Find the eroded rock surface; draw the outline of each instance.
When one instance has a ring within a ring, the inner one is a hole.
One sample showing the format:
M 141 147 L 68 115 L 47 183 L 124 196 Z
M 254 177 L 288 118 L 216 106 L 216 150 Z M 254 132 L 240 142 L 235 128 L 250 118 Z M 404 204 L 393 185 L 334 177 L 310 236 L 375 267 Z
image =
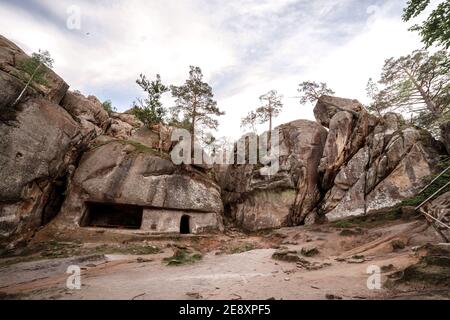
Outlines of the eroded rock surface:
M 51 210 L 52 203 L 50 203 L 53 191 L 58 184 L 65 184 L 66 179 L 86 141 L 80 132 L 78 125 L 63 108 L 42 98 L 29 100 L 19 106 L 21 111 L 18 113 L 15 125 L 0 125 L 0 238 L 5 239 L 13 235 L 17 235 L 24 239 L 45 222 L 46 214 L 54 215 L 59 212 L 45 212 Z M 55 200 L 59 201 L 57 196 Z
M 331 143 L 330 148 L 341 150 L 341 158 L 333 156 L 332 159 L 340 159 L 331 161 L 329 155 L 336 153 L 327 152 L 328 144 L 325 148 L 324 157 L 321 162 L 322 186 L 325 195 L 318 208 L 319 214 L 326 215 L 328 219 L 333 220 L 353 215 L 365 214 L 371 211 L 392 207 L 404 200 L 414 196 L 426 183 L 426 178 L 435 173 L 437 163 L 442 152 L 439 145 L 430 134 L 407 124 L 402 117 L 396 114 L 387 114 L 381 119 L 376 119 L 362 111 L 350 129 L 344 132 L 354 132 L 341 141 L 345 141 L 345 146 L 337 148 L 335 143 Z M 330 130 L 327 142 L 336 140 L 333 134 L 332 125 L 335 121 L 340 122 L 341 118 L 340 113 L 336 113 L 330 121 Z M 345 125 L 337 126 L 337 136 L 342 136 L 341 132 Z M 354 134 L 359 131 L 365 134 Z M 342 142 L 336 145 L 342 146 Z
M 317 169 L 323 150 L 327 134 L 326 129 L 314 122 L 305 120 L 298 120 L 279 127 L 280 137 L 279 145 L 280 157 L 280 170 L 273 176 L 262 175 L 259 167 L 250 164 L 242 165 L 232 165 L 221 176 L 221 184 L 223 191 L 224 204 L 231 215 L 239 225 L 249 230 L 256 230 L 279 227 L 292 224 L 302 220 L 314 207 L 320 196 L 318 185 L 318 174 Z
M 85 97 L 80 92 L 67 92 L 60 105 L 65 109 L 78 121 L 85 132 L 95 131 L 96 135 L 102 134 L 108 122 L 109 118 L 108 113 L 104 109 L 101 102 L 96 97 L 92 96 Z
M 180 219 L 184 214 L 191 218 L 191 232 L 196 233 L 208 230 L 217 230 L 222 228 L 221 214 L 223 210 L 219 187 L 205 174 L 188 167 L 175 166 L 170 159 L 163 157 L 155 150 L 143 145 L 139 145 L 125 141 L 111 141 L 84 154 L 70 186 L 67 197 L 60 214 L 52 223 L 50 227 L 60 230 L 70 229 L 75 230 L 82 225 L 83 216 L 89 213 L 89 203 L 130 205 L 140 207 L 143 211 L 143 223 L 138 229 L 150 232 L 180 232 Z

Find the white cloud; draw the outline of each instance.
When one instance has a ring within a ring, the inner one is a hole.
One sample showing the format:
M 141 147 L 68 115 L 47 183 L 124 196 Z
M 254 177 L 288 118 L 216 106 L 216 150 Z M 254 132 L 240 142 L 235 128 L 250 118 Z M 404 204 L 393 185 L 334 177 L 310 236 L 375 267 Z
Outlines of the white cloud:
M 43 48 L 51 52 L 56 62 L 56 71 L 75 89 L 79 89 L 88 94 L 96 94 L 102 99 L 111 98 L 121 111 L 125 110 L 140 93 L 134 81 L 141 71 L 151 76 L 159 72 L 166 83 L 180 84 L 187 75 L 189 65 L 201 65 L 207 80 L 213 84 L 220 105 L 227 113 L 221 120 L 219 135 L 240 136 L 240 118 L 259 104 L 258 96 L 274 88 L 284 95 L 285 110 L 275 124 L 302 118 L 313 119 L 311 106 L 300 106 L 295 97 L 298 83 L 305 80 L 327 81 L 339 95 L 365 100 L 365 85 L 369 77 L 377 77 L 385 58 L 405 54 L 420 46 L 418 35 L 407 31 L 408 25 L 401 21 L 401 10 L 407 1 L 389 0 L 278 0 L 233 0 L 229 1 L 207 0 L 161 1 L 118 0 L 112 1 L 36 1 L 30 0 L 18 2 L 0 1 L 0 32 L 30 52 Z M 75 3 L 80 6 L 82 13 L 82 30 L 76 32 L 65 29 L 66 9 Z

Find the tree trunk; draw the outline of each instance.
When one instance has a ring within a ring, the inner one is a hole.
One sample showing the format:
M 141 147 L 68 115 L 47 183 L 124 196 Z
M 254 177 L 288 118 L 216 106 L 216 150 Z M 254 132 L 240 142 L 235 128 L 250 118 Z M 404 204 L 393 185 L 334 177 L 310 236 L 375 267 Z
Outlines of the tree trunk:
M 15 107 L 20 101 L 20 100 L 25 93 L 27 89 L 31 83 L 33 79 L 41 65 L 41 62 L 36 68 L 32 75 L 31 76 L 29 80 L 26 84 L 24 88 L 19 95 L 12 105 L 12 107 Z
M 404 68 L 403 69 L 408 77 L 413 83 L 416 88 L 423 99 L 428 109 L 435 115 L 439 115 L 436 105 L 426 93 L 425 91 L 414 78 L 409 71 Z
M 192 120 L 191 127 L 191 158 L 192 160 L 195 156 L 195 145 L 194 147 L 195 141 L 195 131 L 196 113 L 196 100 L 194 97 L 193 110 Z

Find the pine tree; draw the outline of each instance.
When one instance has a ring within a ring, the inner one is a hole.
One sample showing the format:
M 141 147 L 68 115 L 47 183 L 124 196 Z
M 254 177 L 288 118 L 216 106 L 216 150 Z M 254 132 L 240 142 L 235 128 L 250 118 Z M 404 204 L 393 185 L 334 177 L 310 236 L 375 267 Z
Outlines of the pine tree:
M 162 105 L 161 98 L 164 93 L 169 91 L 169 88 L 163 84 L 162 84 L 160 75 L 158 74 L 156 75 L 156 79 L 151 81 L 147 79 L 146 75 L 141 74 L 139 78 L 135 82 L 146 92 L 147 96 L 143 99 L 139 98 L 133 103 L 133 114 L 148 127 L 151 127 L 153 125 L 163 123 L 166 115 L 167 111 Z
M 172 95 L 176 98 L 176 104 L 172 109 L 173 118 L 179 119 L 180 113 L 185 124 L 187 120 L 189 124 L 189 131 L 191 135 L 191 147 L 194 148 L 195 138 L 195 134 L 197 130 L 201 130 L 205 128 L 215 130 L 218 126 L 218 121 L 212 117 L 226 114 L 224 112 L 220 111 L 214 98 L 211 86 L 203 81 L 203 75 L 201 69 L 198 67 L 190 66 L 189 77 L 182 86 L 171 86 Z
M 327 83 L 318 83 L 310 81 L 305 81 L 300 84 L 298 91 L 300 94 L 299 98 L 302 105 L 308 102 L 313 103 L 319 100 L 321 96 L 326 95 L 333 95 L 336 93 L 332 89 L 328 88 Z
M 408 55 L 397 59 L 393 58 L 386 60 L 379 83 L 384 88 L 375 96 L 374 103 L 375 107 L 381 111 L 396 111 L 404 113 L 408 112 L 413 116 L 418 124 L 432 130 L 442 116 L 449 111 L 450 103 L 450 74 L 444 64 L 449 58 L 448 52 L 441 50 L 430 56 L 426 50 L 418 50 Z

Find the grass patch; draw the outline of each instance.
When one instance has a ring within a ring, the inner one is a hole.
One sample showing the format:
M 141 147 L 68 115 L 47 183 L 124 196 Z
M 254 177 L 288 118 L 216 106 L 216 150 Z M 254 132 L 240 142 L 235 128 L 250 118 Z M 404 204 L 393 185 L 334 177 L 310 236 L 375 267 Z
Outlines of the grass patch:
M 203 258 L 202 254 L 197 252 L 192 252 L 191 250 L 187 249 L 176 249 L 173 256 L 172 257 L 164 258 L 163 261 L 166 262 L 168 266 L 179 266 L 188 264 L 192 264 L 199 261 Z
M 396 206 L 395 208 L 389 209 L 385 211 L 380 211 L 371 213 L 367 215 L 363 216 L 352 217 L 347 219 L 334 222 L 330 223 L 333 227 L 343 229 L 349 229 L 356 228 L 355 231 L 357 232 L 363 228 L 372 228 L 380 226 L 392 221 L 400 219 L 402 215 L 401 208 Z
M 404 201 L 398 205 L 398 207 L 411 206 L 415 207 L 419 205 L 431 196 L 446 184 L 450 181 L 450 170 L 449 170 L 434 182 L 422 193 Z M 446 157 L 438 163 L 438 169 L 439 173 L 441 172 L 450 166 L 450 158 Z M 427 183 L 432 181 L 437 175 L 433 176 L 427 178 Z M 436 197 L 446 192 L 444 188 Z
M 319 250 L 315 247 L 311 248 L 302 248 L 301 250 L 301 254 L 306 257 L 311 257 L 315 256 L 319 254 Z
M 237 254 L 250 251 L 257 249 L 256 245 L 252 243 L 240 243 L 226 251 L 228 252 L 227 253 L 233 254 Z
M 406 246 L 404 242 L 400 240 L 393 240 L 391 243 L 393 250 L 396 251 L 404 249 Z
M 45 259 L 58 259 L 89 255 L 113 254 L 136 255 L 147 255 L 159 253 L 161 250 L 160 248 L 152 245 L 140 244 L 135 243 L 119 245 L 101 245 L 89 248 L 83 247 L 83 245 L 79 243 L 71 243 L 52 241 L 43 242 L 10 255 L 0 262 L 0 267 L 5 267 L 19 263 L 35 261 Z
M 146 153 L 154 155 L 162 158 L 169 159 L 170 159 L 170 155 L 166 153 L 160 151 L 156 149 L 135 141 L 127 140 L 120 140 L 116 139 L 118 140 L 112 140 L 104 142 L 98 143 L 92 146 L 92 149 L 96 149 L 103 146 L 113 142 L 117 142 L 123 145 L 130 145 L 134 147 L 135 148 L 134 153 Z
M 425 283 L 438 286 L 450 286 L 450 249 L 429 244 L 424 247 L 425 253 L 417 264 L 410 266 L 405 269 L 392 275 L 397 279 L 389 281 L 385 284 L 389 287 L 393 286 L 397 282 L 416 282 Z
M 281 261 L 290 262 L 299 262 L 301 259 L 298 255 L 296 251 L 279 250 L 279 251 L 274 252 L 272 256 L 272 259 Z
M 160 157 L 165 158 L 169 158 L 169 155 L 158 150 L 141 143 L 135 141 L 129 140 L 116 140 L 119 142 L 124 145 L 130 145 L 137 149 L 133 152 L 140 153 L 147 153 Z

